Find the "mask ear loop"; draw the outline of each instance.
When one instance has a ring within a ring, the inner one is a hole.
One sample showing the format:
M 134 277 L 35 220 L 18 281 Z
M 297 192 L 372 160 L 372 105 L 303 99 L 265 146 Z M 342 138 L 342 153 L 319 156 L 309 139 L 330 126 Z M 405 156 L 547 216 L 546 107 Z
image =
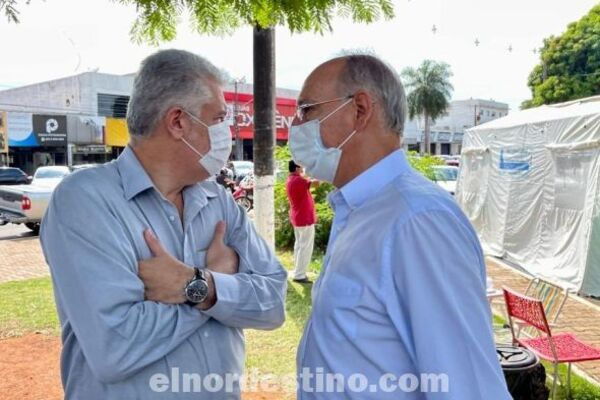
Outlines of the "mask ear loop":
M 188 111 L 184 109 L 183 110 L 193 121 L 202 125 L 208 129 L 209 127 L 209 126 L 205 124 L 205 123 L 195 116 Z
M 323 122 L 339 110 L 343 107 L 348 104 L 352 101 L 352 98 L 350 98 L 345 102 L 343 103 L 322 119 L 318 122 L 322 123 Z
M 202 125 L 208 129 L 209 127 L 203 122 L 188 111 L 184 109 L 183 110 L 192 120 L 192 121 Z M 196 149 L 182 136 L 181 139 L 190 149 L 198 155 L 203 158 L 206 156 L 200 152 Z
M 357 130 L 354 130 L 338 147 L 337 145 L 337 149 L 341 149 L 352 137 L 356 134 Z
M 349 98 L 346 102 L 343 103 L 335 109 L 329 114 L 321 120 L 320 119 L 320 123 L 323 122 L 332 115 L 343 107 L 351 102 L 353 98 Z M 338 147 L 337 145 L 337 149 L 341 149 L 354 135 L 357 131 L 355 129 Z
M 200 152 L 196 149 L 183 137 L 181 137 L 181 140 L 194 152 L 198 155 L 203 158 L 206 156 Z

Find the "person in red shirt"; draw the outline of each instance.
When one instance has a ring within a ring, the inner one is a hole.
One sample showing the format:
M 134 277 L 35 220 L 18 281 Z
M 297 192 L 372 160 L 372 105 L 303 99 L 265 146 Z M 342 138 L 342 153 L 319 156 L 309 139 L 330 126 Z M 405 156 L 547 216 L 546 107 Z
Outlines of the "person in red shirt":
M 290 173 L 287 180 L 286 188 L 290 209 L 289 214 L 291 223 L 294 228 L 295 239 L 294 250 L 294 269 L 292 273 L 294 282 L 307 283 L 311 283 L 306 274 L 312 256 L 314 243 L 315 230 L 314 226 L 317 220 L 313 198 L 310 192 L 310 186 L 318 181 L 308 179 L 303 176 L 303 168 L 290 159 L 288 164 Z

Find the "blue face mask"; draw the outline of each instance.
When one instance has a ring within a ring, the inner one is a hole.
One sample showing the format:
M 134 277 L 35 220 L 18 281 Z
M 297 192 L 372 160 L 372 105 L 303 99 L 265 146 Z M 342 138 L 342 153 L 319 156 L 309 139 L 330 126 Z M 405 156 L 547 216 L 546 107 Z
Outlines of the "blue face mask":
M 323 144 L 321 137 L 320 124 L 343 107 L 350 103 L 353 99 L 349 99 L 326 116 L 320 120 L 317 119 L 309 121 L 299 125 L 291 126 L 289 136 L 289 145 L 294 161 L 298 164 L 303 166 L 307 174 L 316 179 L 332 183 L 335 177 L 339 164 L 342 152 L 341 149 L 353 136 L 356 132 L 356 129 L 337 147 L 326 148 Z

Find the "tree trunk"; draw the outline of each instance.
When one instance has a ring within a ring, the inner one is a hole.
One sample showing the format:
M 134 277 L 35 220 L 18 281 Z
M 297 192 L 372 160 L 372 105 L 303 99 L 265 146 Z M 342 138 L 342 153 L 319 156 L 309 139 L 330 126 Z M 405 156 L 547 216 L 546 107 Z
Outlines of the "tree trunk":
M 253 31 L 254 99 L 254 133 L 253 146 L 254 170 L 256 182 L 254 192 L 255 214 L 255 222 L 258 232 L 273 249 L 274 247 L 274 155 L 275 133 L 275 33 L 274 28 L 263 29 L 255 26 Z
M 425 149 L 424 154 L 428 156 L 431 152 L 430 137 L 430 121 L 429 117 L 427 113 L 424 113 L 424 145 Z

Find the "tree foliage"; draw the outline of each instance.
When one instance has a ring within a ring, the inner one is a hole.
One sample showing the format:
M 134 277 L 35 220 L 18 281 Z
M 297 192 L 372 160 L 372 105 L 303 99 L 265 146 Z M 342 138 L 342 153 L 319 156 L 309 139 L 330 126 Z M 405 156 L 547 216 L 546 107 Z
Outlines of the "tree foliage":
M 402 75 L 404 85 L 408 92 L 407 100 L 409 115 L 411 119 L 416 116 L 426 114 L 434 121 L 445 113 L 448 107 L 453 87 L 449 80 L 453 75 L 448 64 L 431 60 L 424 60 L 421 65 L 417 68 L 408 67 L 403 70 Z
M 394 16 L 392 0 L 115 0 L 123 4 L 134 4 L 138 9 L 139 17 L 132 28 L 131 33 L 134 40 L 155 43 L 173 40 L 176 35 L 176 27 L 182 17 L 188 15 L 194 29 L 199 33 L 215 34 L 220 35 L 229 34 L 242 25 L 249 25 L 264 28 L 285 25 L 293 32 L 311 31 L 321 33 L 332 30 L 331 21 L 334 16 L 350 18 L 355 22 L 371 23 L 381 18 L 389 19 Z
M 9 22 L 15 23 L 19 23 L 19 12 L 16 7 L 18 0 L 0 0 L 0 13 L 4 13 Z M 24 4 L 29 4 L 31 0 L 27 0 Z
M 600 94 L 600 3 L 577 22 L 569 24 L 567 29 L 562 35 L 546 38 L 540 53 L 540 62 L 529 75 L 528 84 L 532 92 L 532 99 L 523 103 L 521 108 L 525 108 L 547 104 L 551 104 Z

